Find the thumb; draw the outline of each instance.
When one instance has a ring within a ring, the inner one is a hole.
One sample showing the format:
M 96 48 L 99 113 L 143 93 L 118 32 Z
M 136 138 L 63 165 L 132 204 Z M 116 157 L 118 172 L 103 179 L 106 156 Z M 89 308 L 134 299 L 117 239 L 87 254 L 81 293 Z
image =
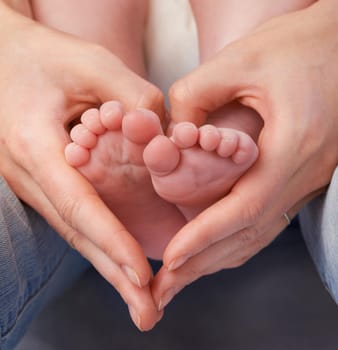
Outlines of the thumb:
M 209 113 L 214 111 L 235 99 L 241 98 L 249 95 L 250 80 L 249 70 L 251 70 L 252 65 L 250 65 L 249 53 L 243 46 L 242 42 L 236 42 L 226 47 L 210 60 L 204 63 L 187 75 L 173 84 L 169 91 L 169 95 L 171 110 L 171 117 L 174 122 L 189 121 L 199 125 L 204 123 Z
M 89 85 L 94 93 L 102 102 L 114 99 L 119 100 L 127 111 L 137 108 L 146 108 L 151 110 L 157 114 L 162 120 L 165 116 L 165 110 L 163 94 L 160 89 L 136 74 L 129 68 L 118 58 L 109 52 L 103 49 L 100 55 L 96 55 L 97 62 L 93 69 L 86 70 Z

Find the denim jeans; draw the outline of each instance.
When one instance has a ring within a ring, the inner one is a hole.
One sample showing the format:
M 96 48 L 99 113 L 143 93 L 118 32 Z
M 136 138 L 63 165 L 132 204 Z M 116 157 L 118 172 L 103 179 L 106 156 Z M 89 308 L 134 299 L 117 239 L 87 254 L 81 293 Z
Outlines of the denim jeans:
M 338 303 L 338 166 L 332 178 L 331 183 L 326 194 L 318 197 L 303 209 L 300 214 L 300 219 L 303 236 L 313 260 L 324 284 L 336 303 Z
M 48 224 L 32 209 L 18 200 L 8 187 L 4 180 L 0 176 L 0 350 L 6 350 L 13 349 L 20 339 L 31 321 L 48 301 L 60 294 L 76 280 L 89 265 L 85 260 L 72 250 L 68 246 Z
M 18 200 L 8 187 L 0 176 L 0 341 L 0 350 L 12 350 L 23 335 L 31 321 L 49 300 L 60 294 L 67 288 L 88 268 L 89 264 L 70 248 L 36 212 Z M 336 302 L 338 301 L 338 170 L 337 169 L 327 194 L 317 198 L 301 211 L 300 218 L 304 238 L 322 279 L 324 283 Z

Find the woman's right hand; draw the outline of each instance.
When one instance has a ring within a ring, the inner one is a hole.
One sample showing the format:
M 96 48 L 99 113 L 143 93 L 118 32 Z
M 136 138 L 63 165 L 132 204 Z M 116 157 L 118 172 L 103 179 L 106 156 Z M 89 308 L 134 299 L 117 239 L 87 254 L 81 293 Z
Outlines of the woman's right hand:
M 208 115 L 231 101 L 236 100 L 257 111 L 265 123 L 258 139 L 259 157 L 255 163 L 238 181 L 225 197 L 201 213 L 178 232 L 164 251 L 164 266 L 152 283 L 154 298 L 160 307 L 164 307 L 178 291 L 202 276 L 224 269 L 240 266 L 270 243 L 289 223 L 288 215 L 294 217 L 303 206 L 327 187 L 338 164 L 338 35 L 338 2 L 334 0 L 322 0 L 303 10 L 272 19 L 245 37 L 225 47 L 213 58 L 201 65 L 173 86 L 171 98 L 171 113 L 175 122 L 190 121 L 200 124 L 204 122 Z
M 129 307 L 131 315 L 136 325 L 142 330 L 151 329 L 161 316 L 154 305 L 148 285 L 152 275 L 151 269 L 140 246 L 104 204 L 90 184 L 74 169 L 67 164 L 64 157 L 64 149 L 69 140 L 67 127 L 71 121 L 89 107 L 97 106 L 104 101 L 115 99 L 122 102 L 126 110 L 141 107 L 152 109 L 160 115 L 164 115 L 163 97 L 159 90 L 133 73 L 118 59 L 105 49 L 63 33 L 46 28 L 29 19 L 18 14 L 0 2 L 0 126 L 0 171 L 16 195 L 40 213 L 68 243 L 90 261 L 101 274 L 105 278 L 117 289 Z

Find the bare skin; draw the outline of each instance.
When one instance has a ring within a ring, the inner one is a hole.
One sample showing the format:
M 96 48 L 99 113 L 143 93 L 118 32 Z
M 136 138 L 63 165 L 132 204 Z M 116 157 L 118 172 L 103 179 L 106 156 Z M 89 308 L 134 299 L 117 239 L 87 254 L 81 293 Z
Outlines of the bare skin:
M 149 282 L 152 277 L 152 272 L 143 250 L 136 240 L 125 228 L 108 207 L 104 203 L 88 180 L 66 162 L 63 151 L 69 142 L 69 132 L 67 126 L 71 120 L 88 109 L 108 100 L 119 99 L 127 111 L 140 107 L 156 110 L 160 116 L 164 110 L 163 94 L 154 86 L 133 72 L 115 55 L 103 47 L 57 30 L 48 28 L 25 16 L 19 14 L 0 1 L 0 25 L 1 69 L 0 94 L 1 106 L 0 117 L 2 126 L 0 132 L 0 172 L 16 195 L 41 214 L 68 243 L 90 262 L 107 281 L 115 287 L 129 307 L 131 315 L 136 325 L 142 330 L 151 329 L 161 316 L 154 304 L 150 290 Z M 20 9 L 24 2 L 16 1 L 20 5 Z M 24 5 L 21 12 L 25 14 Z
M 232 186 L 245 171 L 253 164 L 257 157 L 258 151 L 255 143 L 246 133 L 230 128 L 218 128 L 214 125 L 208 124 L 198 128 L 193 123 L 181 123 L 174 126 L 172 138 L 161 135 L 153 139 L 146 148 L 144 154 L 144 159 L 148 169 L 151 174 L 154 187 L 157 193 L 168 201 L 176 204 L 187 220 L 190 220 L 229 191 Z
M 262 119 L 254 110 L 233 102 L 216 110 L 208 116 L 207 124 L 198 129 L 190 123 L 180 124 L 174 127 L 174 137 L 170 139 L 162 136 L 153 140 L 145 150 L 145 158 L 146 164 L 151 174 L 154 186 L 159 195 L 171 202 L 177 204 L 188 220 L 194 217 L 213 203 L 226 195 L 239 178 L 254 164 L 258 155 L 258 150 L 255 143 L 263 126 Z M 195 16 L 198 32 L 200 55 L 201 64 L 210 59 L 225 46 L 231 42 L 245 35 L 260 24 L 272 17 L 309 6 L 314 0 L 290 0 L 277 3 L 266 0 L 259 2 L 252 9 L 252 2 L 231 0 L 214 2 L 201 0 L 191 0 L 191 5 Z M 166 156 L 158 157 L 165 152 Z
M 155 136 L 162 131 L 159 118 L 154 116 L 144 118 L 142 111 L 135 111 L 127 115 L 122 124 L 122 118 L 125 112 L 121 104 L 114 102 L 101 105 L 100 110 L 93 108 L 87 111 L 82 115 L 80 124 L 76 125 L 71 132 L 71 137 L 74 142 L 66 148 L 66 159 L 82 173 L 90 182 L 107 205 L 133 235 L 141 245 L 148 257 L 161 260 L 164 249 L 177 230 L 185 224 L 185 219 L 176 206 L 159 197 L 153 188 L 149 174 L 143 164 L 142 155 L 144 147 Z M 39 21 L 60 30 L 66 31 L 83 38 L 103 45 L 120 58 L 135 72 L 142 77 L 146 75 L 143 57 L 143 34 L 147 11 L 147 1 L 105 1 L 98 3 L 89 0 L 80 3 L 65 1 L 60 2 L 34 1 L 34 14 Z M 130 119 L 140 126 L 137 131 L 141 138 L 132 141 L 129 137 L 131 128 L 127 126 Z M 83 147 L 86 147 L 86 163 L 83 157 L 85 153 Z M 68 16 L 72 12 L 77 12 L 77 16 Z M 148 126 L 153 132 L 148 134 Z M 144 126 L 139 120 L 145 121 Z M 95 137 L 95 144 L 91 142 Z M 111 83 L 114 84 L 114 76 Z
M 217 109 L 237 97 L 246 105 L 256 109 L 264 120 L 264 129 L 259 138 L 260 156 L 252 168 L 247 171 L 235 185 L 227 196 L 206 210 L 180 230 L 167 248 L 164 257 L 164 266 L 155 278 L 152 290 L 159 309 L 164 308 L 180 290 L 202 276 L 242 265 L 270 243 L 288 224 L 283 214 L 287 212 L 292 218 L 310 200 L 320 193 L 330 181 L 337 164 L 337 124 L 337 40 L 337 1 L 318 1 L 307 9 L 273 19 L 262 25 L 246 37 L 225 47 L 220 53 L 174 84 L 171 91 L 171 104 L 175 122 L 190 121 L 200 125 Z
M 140 321 L 138 317 L 133 318 L 137 320 L 135 321 L 139 320 L 137 321 Z M 133 63 L 129 63 L 130 68 L 132 65 L 133 67 Z M 61 25 L 59 29 L 62 29 L 62 22 Z M 139 322 L 134 322 L 137 324 L 141 323 Z M 136 72 L 138 68 L 135 68 L 137 69 L 134 69 Z M 162 306 L 164 306 L 164 303 L 162 303 Z M 255 139 L 255 137 L 252 138 Z M 87 23 L 89 22 L 84 22 Z M 80 32 L 79 35 L 81 34 Z M 142 74 L 141 72 L 140 74 Z M 198 124 L 198 121 L 197 122 Z M 123 134 L 123 131 L 122 132 Z
M 149 173 L 143 162 L 143 152 L 145 147 L 154 137 L 163 133 L 159 118 L 154 113 L 147 110 L 137 110 L 124 114 L 120 102 L 111 101 L 102 105 L 100 109 L 91 109 L 82 114 L 81 123 L 74 127 L 71 132 L 73 143 L 69 144 L 65 150 L 66 158 L 69 164 L 77 168 L 85 177 L 89 179 L 104 201 L 133 234 L 141 244 L 147 255 L 153 258 L 161 259 L 163 251 L 174 234 L 184 225 L 185 221 L 181 213 L 177 210 L 176 206 L 162 199 L 155 191 L 151 183 Z
M 236 182 L 256 161 L 258 154 L 256 142 L 263 123 L 257 113 L 240 105 L 233 104 L 220 109 L 209 117 L 208 124 L 198 129 L 192 124 L 180 124 L 174 127 L 172 139 L 164 136 L 162 131 L 158 131 L 139 147 L 129 147 L 127 152 L 122 151 L 126 139 L 130 141 L 130 133 L 119 130 L 114 142 L 120 137 L 121 148 L 114 156 L 105 143 L 110 143 L 107 131 L 96 133 L 102 141 L 93 148 L 89 147 L 88 163 L 78 166 L 76 161 L 72 162 L 77 154 L 74 147 L 67 147 L 67 158 L 94 186 L 100 195 L 108 205 L 134 235 L 151 258 L 162 258 L 163 251 L 170 240 L 186 220 L 190 220 L 210 205 L 228 193 L 231 188 Z M 223 26 L 223 18 L 216 13 L 204 12 L 203 6 L 211 7 L 203 2 L 193 4 L 200 35 L 201 62 L 212 56 L 220 49 L 234 38 L 232 32 Z M 84 32 L 87 38 L 99 41 L 119 53 L 127 62 L 131 62 L 130 55 L 138 58 L 138 63 L 130 66 L 137 72 L 143 61 L 140 62 L 140 33 L 136 45 L 132 44 L 136 34 L 128 28 L 119 32 L 121 36 L 116 42 L 128 42 L 129 52 L 120 52 L 118 43 L 116 49 L 105 36 L 107 23 L 101 22 L 101 26 L 93 33 L 83 24 L 75 27 L 78 35 Z M 119 169 L 121 154 L 128 154 L 130 169 L 135 169 L 135 162 L 142 166 L 142 175 L 133 173 L 133 177 L 127 176 L 124 180 L 124 187 L 129 189 L 122 194 L 120 184 L 121 172 L 116 169 L 113 173 L 110 168 Z M 114 6 L 110 13 L 119 13 L 118 18 L 130 17 L 134 26 L 141 28 L 144 23 L 144 15 L 135 15 L 135 11 L 128 15 L 130 8 L 126 9 Z M 282 6 L 277 10 L 266 4 L 261 13 L 260 21 L 286 8 Z M 236 33 L 240 36 L 257 24 L 257 18 L 253 18 L 248 27 L 238 29 Z M 99 186 L 93 174 L 97 174 L 100 168 L 102 178 L 107 177 L 105 182 Z M 147 129 L 138 124 L 135 132 L 142 135 Z M 156 194 L 147 176 L 144 165 L 149 171 Z M 83 144 L 73 137 L 73 142 L 79 146 L 86 146 L 86 140 Z M 106 160 L 103 166 L 98 166 L 102 159 L 111 159 L 111 164 Z M 229 18 L 238 14 L 233 4 L 235 11 L 228 14 Z M 140 159 L 140 148 L 144 153 L 144 163 Z M 88 129 L 86 123 L 82 122 L 82 129 Z M 176 205 L 179 211 L 175 210 L 169 203 Z M 93 10 L 83 15 L 89 17 Z M 217 20 L 211 26 L 212 17 Z M 214 38 L 211 46 L 209 37 Z M 144 75 L 144 68 L 138 71 Z M 95 112 L 102 117 L 100 111 Z M 109 13 L 109 7 L 104 9 Z M 220 10 L 225 12 L 225 7 Z
M 140 0 L 136 1 L 128 0 L 101 0 L 97 2 L 90 0 L 73 1 L 61 0 L 57 1 L 49 0 L 32 0 L 33 14 L 38 21 L 47 26 L 72 34 L 81 38 L 100 45 L 106 48 L 119 58 L 130 68 L 140 76 L 145 77 L 146 75 L 143 57 L 143 32 L 147 14 L 148 4 L 148 0 Z

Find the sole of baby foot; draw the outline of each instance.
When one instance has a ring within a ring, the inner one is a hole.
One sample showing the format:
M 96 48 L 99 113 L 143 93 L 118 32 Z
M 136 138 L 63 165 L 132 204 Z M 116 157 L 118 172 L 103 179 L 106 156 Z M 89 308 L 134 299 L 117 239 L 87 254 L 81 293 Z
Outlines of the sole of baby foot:
M 159 118 L 149 110 L 140 109 L 124 114 L 121 105 L 115 100 L 102 105 L 100 109 L 90 109 L 82 115 L 81 122 L 72 129 L 70 134 L 73 141 L 66 147 L 65 152 L 68 163 L 78 169 L 90 182 L 106 204 L 140 243 L 148 256 L 155 259 L 161 259 L 165 247 L 176 232 L 185 224 L 186 220 L 175 205 L 164 200 L 154 190 L 149 173 L 143 162 L 143 150 L 154 137 L 163 134 Z
M 151 175 L 153 184 L 156 191 L 162 198 L 178 206 L 188 220 L 194 217 L 207 207 L 227 194 L 238 179 L 250 168 L 257 158 L 258 154 L 258 149 L 255 143 L 249 135 L 235 129 L 217 128 L 212 125 L 205 125 L 199 129 L 191 123 L 176 124 L 171 138 L 161 135 L 156 136 L 145 149 L 144 156 L 145 163 Z

